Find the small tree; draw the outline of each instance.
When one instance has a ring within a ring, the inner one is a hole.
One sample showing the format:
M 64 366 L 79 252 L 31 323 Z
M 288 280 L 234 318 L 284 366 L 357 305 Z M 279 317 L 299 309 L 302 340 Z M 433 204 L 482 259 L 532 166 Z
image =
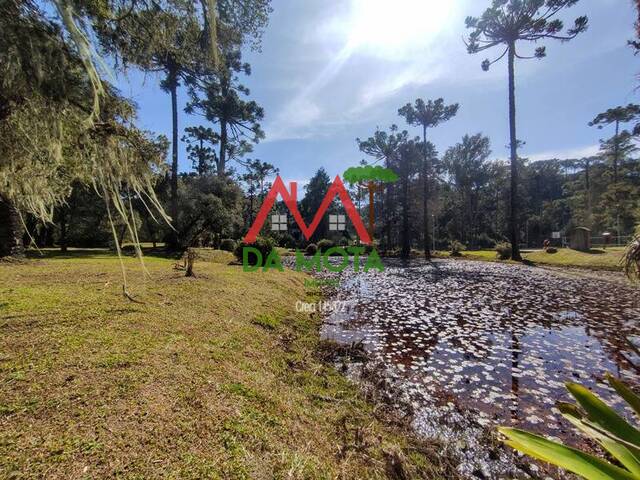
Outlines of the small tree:
M 186 149 L 190 160 L 192 161 L 192 168 L 197 171 L 198 175 L 204 175 L 210 172 L 216 163 L 217 157 L 214 147 L 218 142 L 219 137 L 213 129 L 201 126 L 185 127 L 185 134 L 182 139 L 187 145 Z
M 344 172 L 343 177 L 346 181 L 352 184 L 357 184 L 366 185 L 369 195 L 369 235 L 373 240 L 374 226 L 374 195 L 376 191 L 381 189 L 383 184 L 397 181 L 398 177 L 394 171 L 380 166 L 362 166 L 358 167 L 351 167 Z
M 554 39 L 568 41 L 587 29 L 587 16 L 577 17 L 572 28 L 562 35 L 564 26 L 562 20 L 552 18 L 563 9 L 575 5 L 579 0 L 493 0 L 492 5 L 479 17 L 466 17 L 466 27 L 472 30 L 466 42 L 468 53 L 473 54 L 498 46 L 505 50 L 493 60 L 485 59 L 482 63 L 482 69 L 486 71 L 495 63 L 506 55 L 508 60 L 509 104 L 511 184 L 510 197 L 510 232 L 512 247 L 512 259 L 522 261 L 519 249 L 519 233 L 517 195 L 518 175 L 518 158 L 517 154 L 518 142 L 516 134 L 515 81 L 515 59 L 542 58 L 546 56 L 545 46 L 537 47 L 533 56 L 521 56 L 516 48 L 517 41 L 531 41 L 536 42 L 547 39 Z
M 426 103 L 421 98 L 417 98 L 413 106 L 409 103 L 398 110 L 398 114 L 406 119 L 408 124 L 422 127 L 423 151 L 423 169 L 421 174 L 423 190 L 423 217 L 424 239 L 424 252 L 426 260 L 431 258 L 430 249 L 431 245 L 429 229 L 429 216 L 428 211 L 429 189 L 429 184 L 431 173 L 431 160 L 436 152 L 432 149 L 430 149 L 426 139 L 426 133 L 428 128 L 432 128 L 443 122 L 447 121 L 456 115 L 459 107 L 458 103 L 445 106 L 443 98 L 439 98 L 434 101 L 430 100 Z

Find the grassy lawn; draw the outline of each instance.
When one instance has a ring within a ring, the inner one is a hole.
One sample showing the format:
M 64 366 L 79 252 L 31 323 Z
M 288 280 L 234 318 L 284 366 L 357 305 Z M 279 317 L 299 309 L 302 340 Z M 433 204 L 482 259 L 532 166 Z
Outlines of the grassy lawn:
M 568 266 L 597 269 L 612 270 L 621 271 L 620 261 L 624 251 L 624 247 L 610 247 L 606 249 L 593 249 L 589 252 L 583 252 L 567 248 L 559 249 L 557 253 L 553 254 L 542 251 L 532 252 L 524 255 L 525 258 L 536 263 L 560 266 Z
M 319 358 L 318 319 L 295 313 L 295 301 L 313 298 L 304 288 L 304 275 L 294 272 L 244 273 L 239 266 L 226 265 L 231 256 L 221 252 L 203 256 L 194 269 L 198 278 L 187 278 L 173 268 L 175 260 L 149 256 L 145 263 L 152 277 L 144 280 L 137 259 L 126 258 L 131 294 L 142 303 L 128 302 L 121 294 L 121 279 L 118 258 L 101 251 L 79 251 L 0 266 L 0 478 L 228 478 L 384 478 L 389 465 L 402 458 L 407 477 L 441 478 L 448 476 L 432 466 L 433 450 L 404 435 L 401 427 L 392 427 L 377 420 L 372 407 L 358 395 L 354 386 Z
M 621 271 L 620 261 L 624 251 L 625 247 L 610 247 L 606 249 L 593 249 L 589 252 L 583 252 L 566 248 L 558 249 L 557 253 L 547 253 L 544 251 L 523 251 L 523 258 L 537 264 L 541 264 L 557 266 L 586 268 L 616 271 Z M 494 250 L 482 250 L 478 251 L 466 251 L 462 252 L 462 258 L 473 260 L 490 261 L 499 261 Z M 442 251 L 438 251 L 437 256 L 444 258 L 449 258 L 449 252 Z

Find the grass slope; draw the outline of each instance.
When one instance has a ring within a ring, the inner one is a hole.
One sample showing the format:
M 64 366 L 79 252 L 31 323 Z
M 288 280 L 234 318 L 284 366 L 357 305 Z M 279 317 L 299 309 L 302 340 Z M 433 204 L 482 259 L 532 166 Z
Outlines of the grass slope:
M 171 269 L 175 261 L 162 258 L 145 259 L 152 278 L 143 281 L 137 259 L 126 258 L 131 293 L 144 304 L 130 302 L 122 298 L 119 262 L 114 256 L 94 251 L 0 265 L 0 478 L 227 478 L 383 478 L 388 475 L 431 478 L 450 477 L 435 469 L 428 449 L 403 434 L 401 428 L 382 425 L 351 383 L 318 358 L 318 320 L 295 313 L 295 302 L 309 297 L 303 286 L 304 275 L 294 272 L 244 273 L 240 267 L 225 264 L 229 257 L 219 252 L 197 263 L 195 280 Z

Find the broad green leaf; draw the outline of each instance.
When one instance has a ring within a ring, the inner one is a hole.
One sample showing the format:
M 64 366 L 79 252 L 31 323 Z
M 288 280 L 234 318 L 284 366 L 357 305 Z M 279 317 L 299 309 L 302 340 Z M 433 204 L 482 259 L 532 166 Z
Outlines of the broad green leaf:
M 639 447 L 640 447 L 640 432 L 590 391 L 581 385 L 573 383 L 568 383 L 567 388 L 580 405 L 585 411 L 590 421 L 596 425 L 618 437 Z
M 575 405 L 562 402 L 558 402 L 557 405 L 564 417 L 575 426 L 586 434 L 600 443 L 605 449 L 634 475 L 640 479 L 640 462 L 637 457 L 640 453 L 639 449 L 628 448 L 616 439 L 609 436 L 603 431 L 599 431 L 595 425 L 591 425 L 583 420 L 582 414 Z
M 544 438 L 518 429 L 501 427 L 499 431 L 509 439 L 504 442 L 513 448 L 533 457 L 555 465 L 582 476 L 588 480 L 639 480 L 629 472 L 579 450 L 565 446 L 559 443 L 553 442 Z
M 640 416 L 640 397 L 633 392 L 629 387 L 619 380 L 615 378 L 610 374 L 607 374 L 606 377 L 609 383 L 616 391 L 628 404 L 634 411 L 636 415 Z

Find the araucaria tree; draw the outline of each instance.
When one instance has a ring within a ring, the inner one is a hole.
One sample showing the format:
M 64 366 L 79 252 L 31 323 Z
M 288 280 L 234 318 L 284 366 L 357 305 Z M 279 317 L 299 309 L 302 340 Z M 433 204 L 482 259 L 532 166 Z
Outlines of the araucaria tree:
M 430 148 L 427 143 L 426 134 L 428 128 L 432 128 L 450 119 L 455 116 L 459 108 L 458 104 L 445 105 L 443 99 L 439 98 L 434 101 L 430 100 L 425 103 L 423 99 L 418 98 L 413 106 L 409 103 L 398 110 L 399 115 L 405 118 L 408 124 L 416 126 L 422 127 L 423 153 L 423 163 L 421 177 L 423 189 L 423 226 L 424 232 L 423 237 L 425 258 L 430 260 L 431 256 L 430 248 L 431 244 L 429 226 L 428 202 L 430 195 L 429 183 L 432 174 L 431 169 L 431 160 L 435 153 L 434 149 Z
M 596 126 L 600 129 L 612 124 L 615 124 L 615 132 L 613 137 L 609 142 L 604 142 L 604 146 L 606 150 L 611 150 L 614 185 L 617 185 L 618 181 L 621 152 L 621 146 L 629 135 L 627 131 L 620 131 L 620 125 L 633 121 L 640 118 L 640 105 L 632 104 L 625 106 L 620 106 L 613 108 L 599 114 L 589 123 L 589 126 Z M 640 133 L 635 131 L 640 129 L 636 126 L 634 133 Z
M 187 144 L 186 149 L 190 160 L 192 161 L 192 168 L 201 176 L 205 175 L 211 172 L 217 160 L 216 153 L 214 147 L 218 142 L 218 135 L 213 129 L 202 126 L 194 126 L 185 128 L 185 134 L 181 140 Z
M 356 139 L 360 151 L 376 159 L 375 163 L 383 161 L 385 168 L 393 168 L 398 160 L 399 147 L 408 140 L 408 132 L 405 130 L 399 132 L 396 124 L 390 126 L 389 132 L 382 131 L 377 129 L 372 137 L 367 138 L 366 140 Z M 381 215 L 383 219 L 383 231 L 381 236 L 382 244 L 385 250 L 392 248 L 392 238 L 394 210 L 394 193 L 393 184 L 388 184 L 385 190 L 384 202 L 382 202 Z
M 237 160 L 246 154 L 252 151 L 253 145 L 265 137 L 259 122 L 264 118 L 264 110 L 254 100 L 246 100 L 242 96 L 249 96 L 249 90 L 239 82 L 238 74 L 242 73 L 248 76 L 251 72 L 250 65 L 241 61 L 240 43 L 223 47 L 224 60 L 218 70 L 204 77 L 202 84 L 190 89 L 191 100 L 185 111 L 201 115 L 208 121 L 219 125 L 219 150 L 215 159 L 217 175 L 223 177 L 227 174 L 228 164 L 231 160 Z
M 562 20 L 553 17 L 565 8 L 574 6 L 579 0 L 493 0 L 492 5 L 479 17 L 466 17 L 466 27 L 472 29 L 467 42 L 467 50 L 471 55 L 496 47 L 501 48 L 501 53 L 493 60 L 485 59 L 482 63 L 483 70 L 487 71 L 490 66 L 506 56 L 508 60 L 509 108 L 511 185 L 510 198 L 510 234 L 512 246 L 512 259 L 521 260 L 519 248 L 519 230 L 517 196 L 518 176 L 518 140 L 516 134 L 515 79 L 515 59 L 542 58 L 547 54 L 544 46 L 537 47 L 533 55 L 522 55 L 517 49 L 517 42 L 522 41 L 536 42 L 551 39 L 568 41 L 587 29 L 587 16 L 581 16 L 575 19 L 574 26 L 563 33 L 564 27 Z

